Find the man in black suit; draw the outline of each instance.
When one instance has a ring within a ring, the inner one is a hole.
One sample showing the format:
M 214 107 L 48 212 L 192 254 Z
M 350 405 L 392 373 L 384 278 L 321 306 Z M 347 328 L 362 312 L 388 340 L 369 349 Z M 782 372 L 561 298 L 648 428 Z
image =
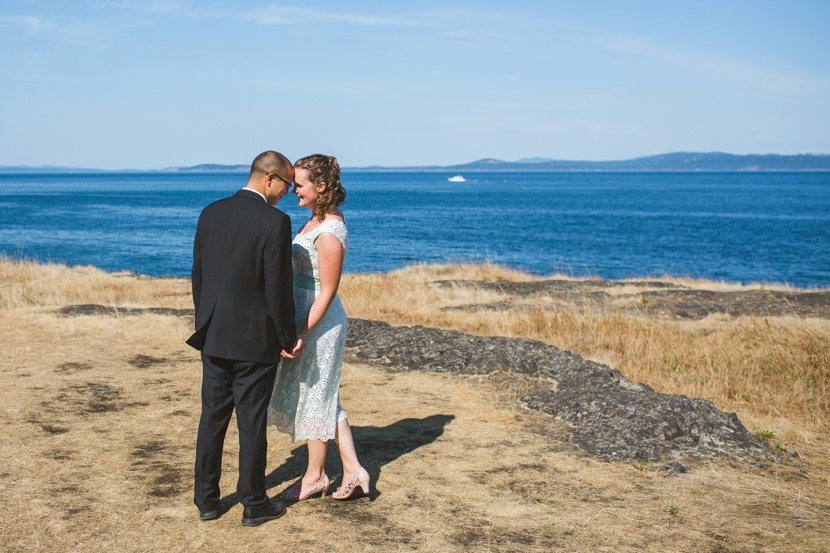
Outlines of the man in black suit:
M 225 435 L 234 407 L 239 431 L 239 470 L 237 488 L 238 500 L 244 507 L 242 524 L 254 527 L 284 514 L 285 505 L 270 502 L 265 489 L 267 411 L 282 350 L 290 351 L 296 340 L 291 251 L 291 222 L 289 216 L 273 207 L 289 190 L 294 174 L 292 163 L 279 152 L 266 151 L 253 160 L 247 185 L 234 195 L 208 205 L 200 214 L 194 242 L 192 276 L 192 291 L 196 314 L 196 331 L 186 342 L 201 352 L 203 368 L 202 391 L 202 411 L 197 434 L 194 502 L 199 509 L 201 520 L 213 520 L 219 516 L 221 462 Z

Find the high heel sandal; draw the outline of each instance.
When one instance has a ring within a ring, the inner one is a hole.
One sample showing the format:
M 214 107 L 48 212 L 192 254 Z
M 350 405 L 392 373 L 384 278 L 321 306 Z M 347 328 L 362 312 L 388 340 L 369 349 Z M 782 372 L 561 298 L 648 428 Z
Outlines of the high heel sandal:
M 330 486 L 329 478 L 324 474 L 322 479 L 309 490 L 305 493 L 301 493 L 302 489 L 302 478 L 293 485 L 276 496 L 282 500 L 295 502 L 309 499 L 319 494 L 324 498 Z
M 343 486 L 331 495 L 332 498 L 338 500 L 345 500 L 350 499 L 356 494 L 358 490 L 362 490 L 362 495 L 356 497 L 368 496 L 370 489 L 370 476 L 366 470 L 361 467 L 357 473 Z

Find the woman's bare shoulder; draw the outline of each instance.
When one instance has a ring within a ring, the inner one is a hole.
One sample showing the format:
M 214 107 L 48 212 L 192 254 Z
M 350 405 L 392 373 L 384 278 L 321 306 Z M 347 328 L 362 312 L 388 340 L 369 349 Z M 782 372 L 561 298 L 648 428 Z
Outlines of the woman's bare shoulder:
M 342 212 L 337 208 L 335 208 L 325 216 L 324 221 L 329 221 L 329 220 L 342 222 L 345 223 L 345 219 Z

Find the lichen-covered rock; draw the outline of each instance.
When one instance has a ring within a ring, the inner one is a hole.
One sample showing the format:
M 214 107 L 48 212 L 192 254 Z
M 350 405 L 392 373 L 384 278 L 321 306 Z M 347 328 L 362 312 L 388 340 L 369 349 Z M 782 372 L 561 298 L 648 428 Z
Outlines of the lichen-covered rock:
M 616 369 L 583 359 L 579 356 L 535 340 L 477 336 L 459 332 L 419 326 L 395 327 L 382 322 L 350 318 L 347 342 L 347 358 L 355 361 L 379 364 L 393 370 L 424 370 L 465 375 L 483 375 L 498 371 L 537 379 L 536 390 L 519 400 L 528 408 L 549 414 L 567 423 L 573 443 L 588 455 L 608 461 L 637 460 L 650 462 L 691 461 L 720 457 L 751 462 L 777 459 L 777 454 L 745 428 L 734 413 L 723 413 L 708 401 L 677 395 L 658 394 L 647 385 L 630 382 Z
M 507 297 L 522 298 L 545 297 L 579 305 L 588 303 L 609 309 L 641 312 L 663 317 L 681 319 L 701 319 L 713 314 L 769 316 L 783 316 L 790 315 L 804 317 L 830 318 L 830 290 L 783 290 L 761 289 L 727 290 L 695 290 L 676 283 L 656 280 L 640 281 L 611 281 L 596 279 L 548 279 L 523 282 L 454 280 L 435 281 L 437 285 L 449 288 L 464 287 L 495 291 L 505 296 L 504 300 L 488 306 L 457 306 L 452 309 L 464 309 L 473 307 L 477 309 L 506 310 L 515 308 L 514 303 Z M 632 293 L 608 292 L 623 287 L 640 287 L 639 291 Z

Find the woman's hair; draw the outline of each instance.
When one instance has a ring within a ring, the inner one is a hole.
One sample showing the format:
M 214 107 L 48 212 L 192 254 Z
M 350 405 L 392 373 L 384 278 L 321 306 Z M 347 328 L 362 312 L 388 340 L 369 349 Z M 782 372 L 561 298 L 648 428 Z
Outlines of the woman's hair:
M 340 167 L 335 157 L 318 154 L 313 154 L 295 161 L 294 167 L 306 170 L 312 183 L 317 184 L 326 183 L 325 189 L 318 194 L 316 209 L 314 213 L 315 217 L 321 220 L 346 200 L 346 192 L 340 181 Z

